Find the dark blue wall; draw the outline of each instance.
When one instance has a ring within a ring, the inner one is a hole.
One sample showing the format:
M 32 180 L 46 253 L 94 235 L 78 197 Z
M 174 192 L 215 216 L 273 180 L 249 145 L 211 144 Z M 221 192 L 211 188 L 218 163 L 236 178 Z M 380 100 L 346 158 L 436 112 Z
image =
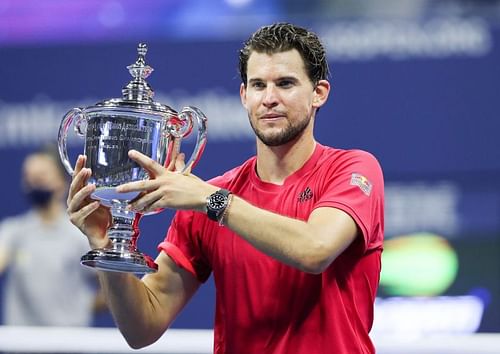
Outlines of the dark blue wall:
M 489 233 L 498 236 L 500 161 L 500 146 L 498 135 L 500 128 L 500 31 L 492 30 L 493 46 L 487 54 L 475 57 L 417 58 L 403 60 L 379 59 L 360 61 L 331 61 L 333 88 L 329 103 L 319 113 L 316 128 L 317 138 L 321 143 L 338 147 L 367 149 L 378 157 L 384 169 L 387 182 L 436 181 L 445 180 L 454 182 L 464 190 L 460 209 L 462 224 L 487 225 Z M 120 91 L 130 78 L 124 67 L 135 60 L 135 42 L 27 47 L 0 47 L 0 114 L 10 106 L 41 101 L 62 102 L 64 108 L 53 113 L 60 119 L 65 112 L 81 102 L 92 104 L 100 100 L 120 96 Z M 240 83 L 236 68 L 240 41 L 222 42 L 179 42 L 151 41 L 147 60 L 155 69 L 149 81 L 156 91 L 166 94 L 198 97 L 209 89 L 237 97 Z M 210 178 L 237 164 L 254 153 L 253 138 L 244 134 L 238 138 L 221 139 L 221 131 L 213 137 L 208 129 L 209 142 L 195 173 L 204 178 Z M 19 213 L 27 207 L 19 189 L 21 160 L 34 146 L 24 143 L 0 145 L 1 178 L 3 189 L 0 217 Z M 180 327 L 211 327 L 213 312 L 213 284 L 208 282 L 175 324 Z M 140 245 L 146 253 L 154 254 L 167 229 L 172 211 L 142 219 Z M 96 320 L 98 325 L 110 325 L 109 315 Z M 223 119 L 235 119 L 235 112 L 227 111 Z M 77 144 L 72 146 L 72 154 L 81 151 Z M 35 124 L 26 129 L 41 129 Z

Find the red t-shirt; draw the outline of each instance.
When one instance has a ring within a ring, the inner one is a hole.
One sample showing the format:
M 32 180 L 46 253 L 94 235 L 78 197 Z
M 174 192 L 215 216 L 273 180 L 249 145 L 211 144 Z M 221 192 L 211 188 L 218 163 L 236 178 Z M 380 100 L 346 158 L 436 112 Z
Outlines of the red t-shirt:
M 303 167 L 287 178 L 282 186 L 261 181 L 256 174 L 256 158 L 251 158 L 240 166 L 212 180 L 213 184 L 228 189 L 257 207 L 300 220 L 307 220 L 312 211 L 319 207 L 333 207 L 343 210 L 353 218 L 363 234 L 350 246 L 321 274 L 310 274 L 298 270 L 262 253 L 232 231 L 207 218 L 203 213 L 188 211 L 177 212 L 164 242 L 158 248 L 165 252 L 179 265 L 191 272 L 204 283 L 213 271 L 216 290 L 216 313 L 214 333 L 214 352 L 218 354 L 271 353 L 291 354 L 296 353 L 316 354 L 321 353 L 351 354 L 376 352 L 368 335 L 373 321 L 373 306 L 379 281 L 384 222 L 383 177 L 378 161 L 369 153 L 358 150 L 340 150 L 317 144 L 314 154 Z

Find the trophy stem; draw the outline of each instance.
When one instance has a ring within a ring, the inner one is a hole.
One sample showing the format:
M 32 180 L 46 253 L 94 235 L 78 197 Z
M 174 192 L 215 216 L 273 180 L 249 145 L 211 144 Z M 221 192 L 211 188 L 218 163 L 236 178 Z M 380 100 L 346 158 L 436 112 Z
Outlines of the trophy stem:
M 142 215 L 126 209 L 126 204 L 118 203 L 113 203 L 110 209 L 112 217 L 112 224 L 108 231 L 108 236 L 111 242 L 110 246 L 103 248 L 95 249 L 90 251 L 81 258 L 81 264 L 87 266 L 106 271 L 127 272 L 142 274 L 156 272 L 158 267 L 154 262 L 152 258 L 140 252 L 137 248 L 137 241 L 139 234 L 139 230 L 138 225 Z
M 116 248 L 131 249 L 135 249 L 137 240 L 139 234 L 139 230 L 137 226 L 142 215 L 120 208 L 112 207 L 111 210 L 112 220 L 112 224 L 108 231 L 108 236 L 112 243 Z

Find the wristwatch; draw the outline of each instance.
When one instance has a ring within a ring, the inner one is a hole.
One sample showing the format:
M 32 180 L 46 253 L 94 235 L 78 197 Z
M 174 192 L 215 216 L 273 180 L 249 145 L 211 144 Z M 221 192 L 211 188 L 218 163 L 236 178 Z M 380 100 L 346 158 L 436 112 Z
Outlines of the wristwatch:
M 206 207 L 207 211 L 207 215 L 209 219 L 220 222 L 226 208 L 227 208 L 229 201 L 229 197 L 231 192 L 225 189 L 221 189 L 207 197 L 207 202 Z

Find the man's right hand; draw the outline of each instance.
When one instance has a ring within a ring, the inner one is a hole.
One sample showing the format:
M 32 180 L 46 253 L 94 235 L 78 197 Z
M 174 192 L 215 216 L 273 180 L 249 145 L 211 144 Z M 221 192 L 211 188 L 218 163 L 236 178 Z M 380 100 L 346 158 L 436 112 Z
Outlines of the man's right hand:
M 91 199 L 91 195 L 95 190 L 95 185 L 87 183 L 91 173 L 90 168 L 84 168 L 87 156 L 79 155 L 75 167 L 67 199 L 67 211 L 70 221 L 76 226 L 88 237 L 89 243 L 92 249 L 105 247 L 110 242 L 107 236 L 107 230 L 111 222 L 111 215 L 109 209 L 101 205 L 98 201 Z

